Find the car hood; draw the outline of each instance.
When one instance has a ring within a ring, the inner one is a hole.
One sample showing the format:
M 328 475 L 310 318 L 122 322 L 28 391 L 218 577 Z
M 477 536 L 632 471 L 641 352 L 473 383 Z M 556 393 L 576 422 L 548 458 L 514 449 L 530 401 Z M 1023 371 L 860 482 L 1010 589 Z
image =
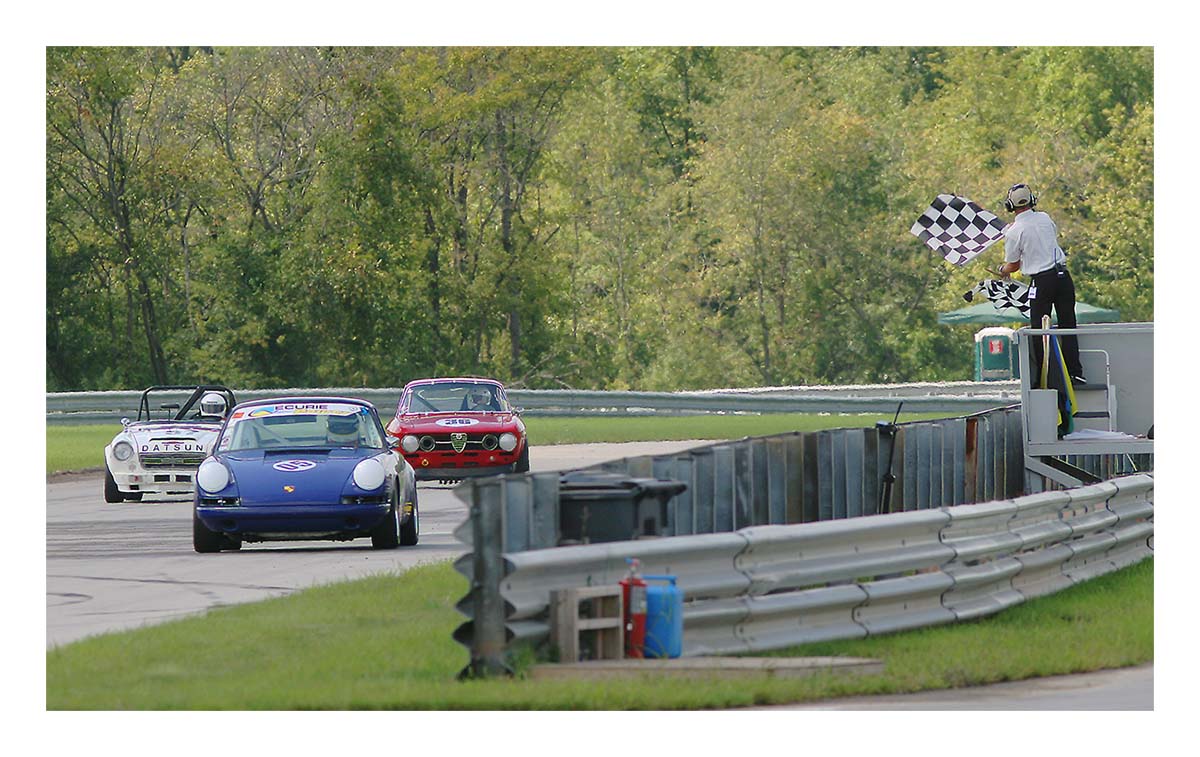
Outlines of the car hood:
M 164 423 L 154 423 L 142 424 L 134 423 L 127 426 L 118 436 L 125 436 L 131 439 L 139 452 L 159 453 L 172 452 L 199 452 L 211 449 L 220 429 L 220 424 Z
M 339 502 L 356 465 L 362 460 L 381 454 L 380 450 L 335 449 L 329 450 L 312 449 L 308 450 L 256 450 L 223 453 L 220 458 L 231 470 L 242 505 L 335 503 Z
M 394 432 L 399 429 L 402 433 L 423 434 L 459 432 L 466 432 L 474 434 L 497 433 L 519 429 L 519 422 L 513 413 L 506 412 L 462 412 L 458 413 L 414 414 L 399 416 L 389 430 Z

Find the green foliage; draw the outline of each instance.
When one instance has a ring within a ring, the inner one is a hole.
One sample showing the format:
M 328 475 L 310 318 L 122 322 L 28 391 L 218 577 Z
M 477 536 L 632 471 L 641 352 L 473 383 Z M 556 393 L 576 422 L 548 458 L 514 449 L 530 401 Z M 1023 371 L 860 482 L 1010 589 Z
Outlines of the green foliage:
M 934 194 L 955 191 L 998 211 L 1007 185 L 1029 181 L 1057 223 L 1082 299 L 1142 321 L 1153 315 L 1153 50 L 1133 47 L 1015 48 L 178 48 L 47 48 L 47 383 L 51 390 L 130 388 L 156 381 L 217 381 L 244 386 L 395 386 L 415 376 L 484 373 L 524 387 L 671 389 L 749 385 L 959 379 L 969 376 L 971 335 L 936 324 L 936 313 L 961 305 L 961 293 L 1001 259 L 1001 244 L 970 267 L 951 268 L 907 232 Z

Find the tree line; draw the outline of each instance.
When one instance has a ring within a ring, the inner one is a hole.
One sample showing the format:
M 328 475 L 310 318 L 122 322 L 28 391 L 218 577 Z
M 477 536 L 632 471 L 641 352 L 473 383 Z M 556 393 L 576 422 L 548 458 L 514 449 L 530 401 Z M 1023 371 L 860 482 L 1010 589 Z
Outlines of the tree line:
M 138 388 L 151 383 L 220 382 L 237 387 L 396 386 L 418 376 L 488 374 L 517 386 L 663 390 L 738 386 L 965 379 L 971 375 L 971 328 L 937 326 L 936 313 L 963 305 L 961 294 L 1000 260 L 1002 244 L 960 270 L 948 265 L 907 231 L 936 193 L 958 192 L 1001 214 L 1006 187 L 1028 181 L 1058 224 L 1082 300 L 1120 310 L 1124 321 L 1153 318 L 1153 50 L 1149 48 L 566 48 L 83 48 L 46 49 L 47 385 L 49 390 Z

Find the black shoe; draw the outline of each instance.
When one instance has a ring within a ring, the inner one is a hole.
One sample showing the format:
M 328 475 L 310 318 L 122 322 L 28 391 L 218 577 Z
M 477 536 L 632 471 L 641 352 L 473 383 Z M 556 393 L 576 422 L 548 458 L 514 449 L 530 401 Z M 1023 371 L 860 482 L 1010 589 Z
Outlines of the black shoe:
M 1088 383 L 1085 377 L 1081 375 L 1071 375 L 1070 379 L 1073 386 L 1078 386 L 1085 385 Z

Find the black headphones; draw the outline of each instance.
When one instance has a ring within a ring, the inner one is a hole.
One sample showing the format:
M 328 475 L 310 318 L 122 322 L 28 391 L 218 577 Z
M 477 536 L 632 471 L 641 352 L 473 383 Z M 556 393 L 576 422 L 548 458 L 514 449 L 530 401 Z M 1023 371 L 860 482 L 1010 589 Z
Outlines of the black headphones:
M 1016 190 L 1023 187 L 1030 192 L 1030 201 L 1027 207 L 1032 208 L 1036 207 L 1038 197 L 1026 184 L 1020 183 L 1014 185 L 1009 189 L 1004 202 L 1004 206 L 1009 213 L 1014 212 L 1017 207 L 1012 203 L 1011 198 L 1012 193 Z

